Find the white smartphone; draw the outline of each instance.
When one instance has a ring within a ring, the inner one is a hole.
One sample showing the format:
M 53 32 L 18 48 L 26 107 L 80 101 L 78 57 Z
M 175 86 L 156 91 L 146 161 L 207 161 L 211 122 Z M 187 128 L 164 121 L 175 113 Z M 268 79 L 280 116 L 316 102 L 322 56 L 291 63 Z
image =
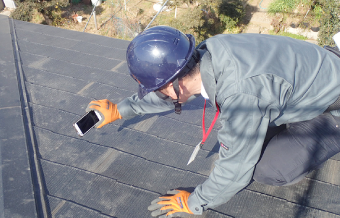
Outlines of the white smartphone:
M 73 125 L 77 132 L 79 136 L 84 136 L 90 129 L 94 127 L 97 122 L 99 122 L 102 118 L 100 115 L 97 111 L 91 111 L 87 113 L 82 117 L 82 118 L 75 123 Z

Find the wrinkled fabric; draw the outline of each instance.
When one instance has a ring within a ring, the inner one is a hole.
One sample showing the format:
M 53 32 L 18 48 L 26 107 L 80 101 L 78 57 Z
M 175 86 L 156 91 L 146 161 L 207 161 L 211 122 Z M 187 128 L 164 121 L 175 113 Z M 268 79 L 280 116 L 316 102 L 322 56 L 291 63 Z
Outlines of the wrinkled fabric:
M 294 184 L 300 181 L 310 172 L 321 167 L 325 161 L 339 152 L 340 152 L 340 117 L 335 117 L 328 113 L 324 113 L 310 120 L 298 122 L 287 125 L 287 128 L 280 131 L 271 139 L 265 148 L 262 156 L 256 165 L 253 178 L 256 181 L 265 184 L 275 186 L 285 186 Z
M 206 181 L 202 184 L 196 187 L 195 191 L 189 196 L 188 205 L 193 214 L 201 214 L 204 209 L 216 207 L 226 202 L 239 191 L 249 184 L 252 177 L 255 165 L 258 161 L 268 126 L 278 126 L 282 124 L 309 120 L 323 113 L 338 97 L 340 93 L 340 61 L 336 55 L 314 44 L 286 37 L 257 34 L 231 34 L 229 35 L 218 35 L 207 40 L 200 44 L 197 48 L 204 54 L 201 58 L 200 69 L 203 84 L 212 106 L 217 102 L 221 110 L 220 119 L 222 126 L 218 133 L 218 138 L 220 145 L 219 158 L 215 163 L 215 167 Z M 147 113 L 155 113 L 173 109 L 172 105 L 160 100 L 157 96 L 150 93 L 147 97 L 139 101 L 135 96 L 126 99 L 118 104 L 118 110 L 124 119 Z M 331 113 L 338 114 L 339 110 Z

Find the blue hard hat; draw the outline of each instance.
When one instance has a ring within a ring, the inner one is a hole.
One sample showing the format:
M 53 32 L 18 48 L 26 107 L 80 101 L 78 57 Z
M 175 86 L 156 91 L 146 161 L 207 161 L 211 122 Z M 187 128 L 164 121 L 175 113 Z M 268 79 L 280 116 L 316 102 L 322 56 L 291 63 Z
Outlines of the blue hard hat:
M 138 97 L 141 99 L 147 94 L 160 88 L 180 75 L 190 60 L 195 50 L 195 40 L 193 36 L 189 34 L 186 35 L 174 28 L 167 26 L 157 26 L 148 29 L 141 33 L 132 40 L 128 47 L 126 56 L 127 60 L 127 64 L 131 75 L 139 84 Z

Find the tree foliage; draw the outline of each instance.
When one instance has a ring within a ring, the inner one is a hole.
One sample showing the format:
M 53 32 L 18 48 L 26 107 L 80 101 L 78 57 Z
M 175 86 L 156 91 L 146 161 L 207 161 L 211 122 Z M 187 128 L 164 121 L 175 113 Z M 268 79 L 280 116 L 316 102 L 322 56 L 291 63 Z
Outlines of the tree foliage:
M 28 22 L 32 20 L 33 12 L 34 9 L 36 5 L 34 1 L 32 0 L 29 0 L 25 1 L 15 1 L 16 7 L 15 11 L 11 14 L 11 17 L 15 19 L 26 21 L 28 21 Z
M 185 33 L 189 33 L 194 35 L 196 39 L 197 44 L 208 38 L 217 34 L 223 33 L 226 30 L 231 30 L 236 27 L 245 15 L 245 10 L 240 0 L 200 0 L 196 1 L 184 0 L 173 0 L 170 5 L 172 7 L 178 6 L 179 7 L 185 4 L 188 6 L 187 12 L 176 18 L 172 18 L 163 24 L 169 25 L 180 30 Z
M 15 3 L 17 7 L 13 13 L 11 15 L 12 18 L 25 21 L 31 21 L 33 17 L 32 18 L 34 10 L 36 10 L 41 13 L 44 17 L 47 24 L 52 25 L 57 25 L 60 23 L 61 17 L 59 12 L 61 7 L 65 7 L 69 5 L 69 1 L 67 0 L 15 0 Z
M 222 22 L 224 28 L 229 30 L 233 28 L 237 25 L 238 25 L 240 21 L 241 21 L 245 14 L 245 11 L 241 2 L 242 1 L 236 0 L 232 1 L 222 1 L 218 8 L 219 16 L 220 21 Z

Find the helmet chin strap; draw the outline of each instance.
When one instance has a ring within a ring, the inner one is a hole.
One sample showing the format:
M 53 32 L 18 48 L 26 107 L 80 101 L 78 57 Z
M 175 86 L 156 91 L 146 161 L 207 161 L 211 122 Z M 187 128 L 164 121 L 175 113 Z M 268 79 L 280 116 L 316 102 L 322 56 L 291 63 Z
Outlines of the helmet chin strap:
M 180 114 L 181 112 L 181 104 L 179 102 L 179 92 L 180 94 L 179 87 L 178 78 L 176 78 L 173 82 L 173 87 L 175 92 L 177 96 L 177 99 L 173 100 L 173 102 L 175 106 L 175 112 L 176 114 Z
M 192 55 L 190 59 L 186 65 L 181 71 L 181 75 L 185 75 L 186 74 L 195 67 L 195 66 L 199 61 L 200 55 L 198 51 L 196 50 L 194 50 Z M 175 112 L 176 114 L 180 114 L 181 112 L 181 103 L 179 103 L 179 96 L 180 92 L 179 87 L 179 79 L 178 75 L 176 79 L 172 81 L 174 91 L 175 91 L 177 98 L 178 99 L 173 99 L 172 101 L 175 106 Z M 164 100 L 167 99 L 167 96 L 158 91 L 155 91 L 156 95 L 162 99 Z
M 189 61 L 186 65 L 182 71 L 185 74 L 189 72 L 199 61 L 200 55 L 198 51 L 196 50 L 195 49 Z M 173 102 L 175 106 L 175 112 L 176 114 L 180 114 L 181 112 L 181 105 L 179 102 L 179 95 L 180 91 L 179 89 L 178 76 L 173 82 L 173 87 L 175 92 L 177 96 L 177 99 L 173 100 Z

